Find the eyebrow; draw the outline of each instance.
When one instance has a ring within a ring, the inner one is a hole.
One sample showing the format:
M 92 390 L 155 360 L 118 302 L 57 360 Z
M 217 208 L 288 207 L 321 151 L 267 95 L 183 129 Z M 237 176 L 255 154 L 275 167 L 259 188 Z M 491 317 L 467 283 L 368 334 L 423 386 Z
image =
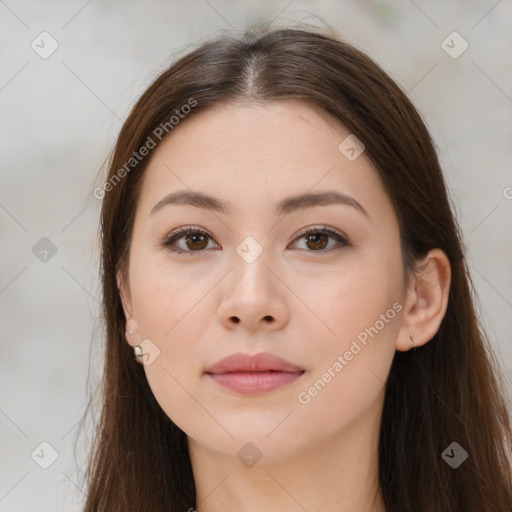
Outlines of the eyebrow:
M 281 215 L 289 214 L 299 210 L 321 206 L 336 204 L 351 206 L 368 218 L 371 218 L 366 209 L 355 199 L 351 196 L 334 191 L 324 191 L 315 193 L 306 193 L 286 198 L 282 200 L 276 205 L 275 210 L 276 214 Z M 166 196 L 155 205 L 151 210 L 150 215 L 154 214 L 165 206 L 170 205 L 187 205 L 213 211 L 224 214 L 228 214 L 232 212 L 232 208 L 227 202 L 200 192 L 184 191 L 172 193 Z

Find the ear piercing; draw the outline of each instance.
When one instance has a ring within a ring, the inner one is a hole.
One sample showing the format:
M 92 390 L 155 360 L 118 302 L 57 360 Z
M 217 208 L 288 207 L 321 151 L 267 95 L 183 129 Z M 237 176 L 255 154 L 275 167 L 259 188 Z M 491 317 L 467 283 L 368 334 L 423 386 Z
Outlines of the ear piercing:
M 132 347 L 134 355 L 137 360 L 142 357 L 143 353 L 143 350 L 141 346 L 139 345 L 137 345 Z

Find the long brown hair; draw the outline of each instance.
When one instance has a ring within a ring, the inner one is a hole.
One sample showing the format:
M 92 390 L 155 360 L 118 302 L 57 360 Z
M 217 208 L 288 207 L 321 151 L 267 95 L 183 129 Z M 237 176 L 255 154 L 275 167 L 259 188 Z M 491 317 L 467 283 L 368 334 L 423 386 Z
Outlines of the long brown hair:
M 197 505 L 186 434 L 169 419 L 154 398 L 141 365 L 136 363 L 125 337 L 125 320 L 116 281 L 116 271 L 128 269 L 128 253 L 140 186 L 151 152 L 141 158 L 141 147 L 161 142 L 155 133 L 172 133 L 175 121 L 170 121 L 177 110 L 193 117 L 215 104 L 237 100 L 263 102 L 299 98 L 335 117 L 366 145 L 366 154 L 376 167 L 397 214 L 400 229 L 404 269 L 416 271 L 415 262 L 435 247 L 444 250 L 451 264 L 452 278 L 447 311 L 438 332 L 430 342 L 415 350 L 395 353 L 386 386 L 379 445 L 379 477 L 386 509 L 390 512 L 483 512 L 508 512 L 512 511 L 511 424 L 502 372 L 476 315 L 472 295 L 474 289 L 462 249 L 462 238 L 451 208 L 442 172 L 430 134 L 410 101 L 388 75 L 366 55 L 340 39 L 333 31 L 304 28 L 272 29 L 265 27 L 237 35 L 225 34 L 207 42 L 180 58 L 154 81 L 137 102 L 123 126 L 110 159 L 108 178 L 98 194 L 103 198 L 101 217 L 103 312 L 106 329 L 105 365 L 101 391 L 102 408 L 84 478 L 87 493 L 85 512 L 185 511 Z M 441 453 L 455 441 L 468 453 L 468 459 L 455 470 L 443 458 Z

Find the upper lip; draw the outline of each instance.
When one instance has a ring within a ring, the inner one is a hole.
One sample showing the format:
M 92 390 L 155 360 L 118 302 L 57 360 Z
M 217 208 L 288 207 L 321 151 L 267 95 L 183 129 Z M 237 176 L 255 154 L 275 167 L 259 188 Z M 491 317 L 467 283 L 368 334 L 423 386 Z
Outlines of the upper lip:
M 304 369 L 273 354 L 264 352 L 253 355 L 246 354 L 238 352 L 226 357 L 220 360 L 206 369 L 206 373 L 214 374 L 218 374 L 234 372 L 253 372 L 276 371 L 295 373 L 302 373 Z

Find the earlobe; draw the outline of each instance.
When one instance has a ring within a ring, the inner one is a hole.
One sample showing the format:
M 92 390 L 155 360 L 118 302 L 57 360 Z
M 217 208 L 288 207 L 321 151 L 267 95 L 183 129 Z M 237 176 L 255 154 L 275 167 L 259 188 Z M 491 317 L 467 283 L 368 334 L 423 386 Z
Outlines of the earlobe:
M 405 304 L 402 324 L 396 342 L 396 351 L 407 351 L 415 347 L 419 347 L 429 342 L 438 331 L 447 309 L 451 279 L 451 267 L 448 257 L 441 249 L 432 249 L 427 255 L 418 273 L 414 279 L 414 285 L 405 298 Z

